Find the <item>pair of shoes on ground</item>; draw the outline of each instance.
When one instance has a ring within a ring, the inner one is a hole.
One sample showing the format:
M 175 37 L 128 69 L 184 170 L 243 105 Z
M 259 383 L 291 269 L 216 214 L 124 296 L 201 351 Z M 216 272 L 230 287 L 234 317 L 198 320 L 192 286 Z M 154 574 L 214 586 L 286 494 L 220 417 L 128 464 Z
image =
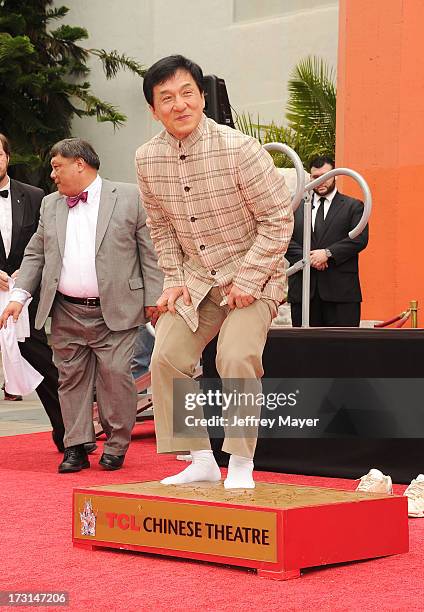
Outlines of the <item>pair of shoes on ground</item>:
M 87 452 L 85 448 L 86 444 L 71 446 L 65 449 L 64 458 L 58 469 L 58 473 L 70 473 L 77 472 L 90 467 Z M 105 469 L 111 471 L 120 469 L 124 463 L 125 455 L 116 456 L 105 453 L 103 453 L 98 463 Z
M 65 451 L 64 443 L 63 441 L 64 433 L 56 430 L 52 430 L 52 437 L 53 441 L 57 448 L 58 452 L 64 453 Z M 85 443 L 84 446 L 85 452 L 88 454 L 92 454 L 97 448 L 97 444 L 95 442 L 91 443 Z
M 383 474 L 380 470 L 373 468 L 365 475 L 360 478 L 360 482 L 356 490 L 364 492 L 380 493 L 393 494 L 392 483 L 391 477 Z M 416 518 L 424 517 L 424 474 L 419 474 L 410 484 L 403 494 L 408 498 L 408 516 Z

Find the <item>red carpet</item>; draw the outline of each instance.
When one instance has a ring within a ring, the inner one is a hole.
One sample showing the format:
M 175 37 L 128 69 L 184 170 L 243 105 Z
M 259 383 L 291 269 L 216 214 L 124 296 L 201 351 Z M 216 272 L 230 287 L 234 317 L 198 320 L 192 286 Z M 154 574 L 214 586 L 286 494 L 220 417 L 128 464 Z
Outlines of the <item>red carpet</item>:
M 172 610 L 249 611 L 253 609 L 315 611 L 424 610 L 424 519 L 410 520 L 410 553 L 373 560 L 306 570 L 300 579 L 283 582 L 276 582 L 257 577 L 255 572 L 244 569 L 129 552 L 104 550 L 90 551 L 73 548 L 71 540 L 71 500 L 73 487 L 158 479 L 185 466 L 171 457 L 156 455 L 151 422 L 137 426 L 124 469 L 117 472 L 105 472 L 97 465 L 101 450 L 90 457 L 92 468 L 76 474 L 57 475 L 56 469 L 61 457 L 54 449 L 49 434 L 45 433 L 0 438 L 0 539 L 1 545 L 0 590 L 70 591 L 70 608 L 37 608 L 52 610 L 105 610 L 109 611 Z M 257 473 L 257 479 L 270 482 L 291 482 L 354 489 L 357 483 L 346 480 L 263 473 Z M 405 487 L 397 486 L 394 492 L 401 493 Z M 417 466 L 417 474 L 423 467 Z

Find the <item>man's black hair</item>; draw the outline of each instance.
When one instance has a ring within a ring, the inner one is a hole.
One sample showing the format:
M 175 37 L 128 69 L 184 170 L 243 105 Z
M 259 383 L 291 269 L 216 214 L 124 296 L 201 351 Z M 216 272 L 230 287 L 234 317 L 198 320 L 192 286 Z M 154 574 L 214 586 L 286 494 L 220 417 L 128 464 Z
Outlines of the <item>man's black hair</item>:
M 144 75 L 143 86 L 143 90 L 147 103 L 153 107 L 153 88 L 157 85 L 164 82 L 175 75 L 178 70 L 184 70 L 190 73 L 202 94 L 204 90 L 203 72 L 199 65 L 181 55 L 170 55 L 159 60 L 150 67 Z
M 66 158 L 81 158 L 91 167 L 98 170 L 100 166 L 100 161 L 98 156 L 91 144 L 80 138 L 68 138 L 70 139 L 65 139 L 58 142 L 51 148 L 50 156 L 53 157 L 60 155 Z
M 333 158 L 331 156 L 327 155 L 319 155 L 311 159 L 309 165 L 309 169 L 313 168 L 311 167 L 317 168 L 321 168 L 323 165 L 328 164 L 332 166 L 333 169 L 335 166 L 335 162 Z

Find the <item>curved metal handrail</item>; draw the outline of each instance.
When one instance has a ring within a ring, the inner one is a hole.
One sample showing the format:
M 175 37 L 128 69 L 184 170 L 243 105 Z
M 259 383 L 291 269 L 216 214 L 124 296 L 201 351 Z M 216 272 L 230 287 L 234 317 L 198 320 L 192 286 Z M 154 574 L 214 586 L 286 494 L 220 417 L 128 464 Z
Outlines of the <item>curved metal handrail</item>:
M 309 191 L 313 189 L 330 178 L 337 175 L 345 175 L 355 179 L 360 185 L 364 195 L 364 210 L 361 218 L 356 227 L 351 230 L 348 235 L 352 240 L 361 233 L 368 222 L 372 208 L 372 196 L 368 185 L 361 175 L 355 171 L 345 168 L 336 168 L 316 179 L 310 182 L 305 185 L 305 191 Z M 303 258 L 288 268 L 286 272 L 287 276 L 291 276 L 301 270 L 305 266 L 305 261 Z
M 362 216 L 356 227 L 351 230 L 348 235 L 352 240 L 361 233 L 367 224 L 372 210 L 372 199 L 370 190 L 364 178 L 357 172 L 347 168 L 335 168 L 305 185 L 305 191 L 310 191 L 322 183 L 331 178 L 338 175 L 343 175 L 351 177 L 358 182 L 362 190 L 364 198 L 364 208 Z
M 269 152 L 279 152 L 284 154 L 292 160 L 297 176 L 297 182 L 295 194 L 292 198 L 292 204 L 293 212 L 295 212 L 304 196 L 305 186 L 305 173 L 302 162 L 296 152 L 286 144 L 277 142 L 271 142 L 263 145 L 263 148 Z
M 305 199 L 304 216 L 303 258 L 287 269 L 286 274 L 290 276 L 303 269 L 302 310 L 302 327 L 309 327 L 310 274 L 310 253 L 312 222 L 312 210 L 311 199 L 305 197 L 305 192 L 310 191 L 332 177 L 340 175 L 348 176 L 357 181 L 363 193 L 364 207 L 363 213 L 359 222 L 348 234 L 349 239 L 355 239 L 364 229 L 368 222 L 372 208 L 372 199 L 370 190 L 364 178 L 358 172 L 345 168 L 335 168 L 305 185 L 305 173 L 302 162 L 296 152 L 284 143 L 273 142 L 265 144 L 263 148 L 269 152 L 275 151 L 287 155 L 292 161 L 296 171 L 297 179 L 296 191 L 292 199 L 292 207 L 294 213 L 304 197 Z
M 304 215 L 303 250 L 303 258 L 285 271 L 288 277 L 303 269 L 302 298 L 302 327 L 309 327 L 310 293 L 310 254 L 312 223 L 312 213 L 311 198 L 305 198 Z M 338 175 L 343 175 L 351 177 L 358 182 L 362 190 L 364 197 L 364 209 L 360 220 L 356 226 L 348 233 L 348 237 L 353 239 L 359 235 L 363 230 L 368 222 L 372 208 L 372 199 L 370 190 L 364 178 L 358 172 L 345 168 L 334 168 L 318 178 L 306 184 L 304 188 L 305 191 L 310 191 L 322 183 L 331 178 Z

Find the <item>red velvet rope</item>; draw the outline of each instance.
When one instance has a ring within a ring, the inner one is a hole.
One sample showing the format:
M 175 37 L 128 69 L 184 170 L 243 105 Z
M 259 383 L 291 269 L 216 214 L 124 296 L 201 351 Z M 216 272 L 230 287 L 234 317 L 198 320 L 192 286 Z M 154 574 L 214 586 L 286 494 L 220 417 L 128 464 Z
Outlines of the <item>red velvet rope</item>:
M 405 316 L 401 318 L 399 322 L 395 325 L 395 328 L 401 328 L 410 317 L 411 315 L 411 310 L 408 310 L 405 314 Z
M 408 309 L 395 317 L 386 321 L 374 325 L 374 328 L 383 328 L 397 322 L 397 323 L 394 328 L 399 328 L 403 326 L 408 319 L 409 319 L 411 315 L 411 311 L 412 310 Z

